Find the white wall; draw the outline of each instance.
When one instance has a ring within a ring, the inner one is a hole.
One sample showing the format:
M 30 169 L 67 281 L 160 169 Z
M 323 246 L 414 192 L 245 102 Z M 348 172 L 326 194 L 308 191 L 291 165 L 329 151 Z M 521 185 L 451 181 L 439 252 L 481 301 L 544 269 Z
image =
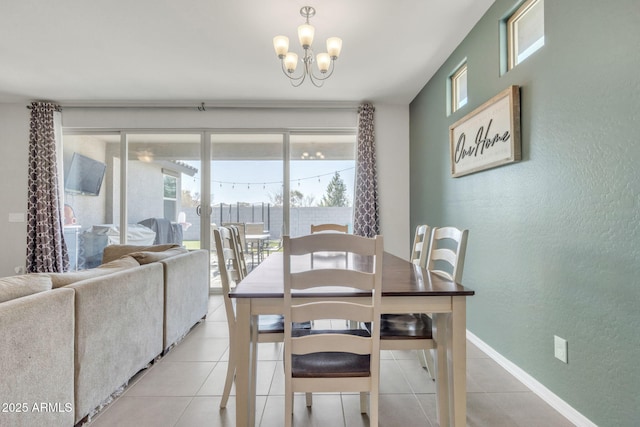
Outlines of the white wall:
M 0 276 L 15 275 L 15 266 L 25 266 L 26 252 L 26 227 L 28 156 L 29 120 L 29 111 L 25 104 L 15 105 L 0 105 L 0 236 L 2 236 L 0 246 Z M 15 213 L 24 215 L 24 222 L 9 222 L 9 213 Z
M 375 105 L 375 133 L 379 179 L 378 184 L 380 203 L 381 231 L 384 237 L 385 250 L 403 258 L 408 259 L 410 255 L 410 247 L 412 235 L 410 228 L 410 222 L 409 209 L 410 205 L 409 186 L 410 173 L 409 168 L 409 105 L 382 105 Z
M 337 110 L 300 108 L 292 109 L 235 108 L 217 109 L 211 108 L 206 111 L 170 109 L 88 109 L 69 108 L 62 111 L 63 127 L 91 129 L 161 129 L 214 128 L 235 129 L 324 128 L 348 128 L 357 126 L 357 115 L 355 110 L 335 109 Z M 382 231 L 385 237 L 385 250 L 400 256 L 408 257 L 410 240 L 409 219 L 409 107 L 378 104 L 375 113 Z M 25 108 L 26 104 L 1 104 L 0 109 L 0 184 L 2 199 L 0 206 L 0 234 L 4 237 L 0 257 L 0 276 L 13 275 L 15 266 L 24 266 L 26 250 L 26 223 L 8 223 L 9 213 L 23 213 L 26 221 L 28 141 L 29 135 L 29 110 Z

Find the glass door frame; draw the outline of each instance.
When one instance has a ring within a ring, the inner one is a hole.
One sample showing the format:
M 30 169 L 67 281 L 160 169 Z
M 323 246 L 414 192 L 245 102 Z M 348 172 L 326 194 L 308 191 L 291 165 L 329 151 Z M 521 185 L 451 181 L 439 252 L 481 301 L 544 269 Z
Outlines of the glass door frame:
M 120 244 L 127 244 L 128 214 L 127 185 L 129 154 L 129 145 L 128 136 L 138 134 L 155 134 L 159 135 L 180 134 L 200 135 L 200 158 L 202 174 L 201 181 L 200 220 L 200 245 L 202 249 L 212 250 L 211 233 L 211 173 L 211 135 L 218 134 L 277 134 L 282 135 L 283 187 L 283 217 L 284 233 L 288 235 L 290 231 L 290 192 L 291 188 L 290 175 L 290 136 L 295 135 L 356 135 L 358 130 L 354 127 L 336 128 L 192 128 L 95 128 L 63 127 L 62 132 L 63 136 L 62 140 L 64 145 L 64 135 L 120 135 L 120 189 L 119 208 Z

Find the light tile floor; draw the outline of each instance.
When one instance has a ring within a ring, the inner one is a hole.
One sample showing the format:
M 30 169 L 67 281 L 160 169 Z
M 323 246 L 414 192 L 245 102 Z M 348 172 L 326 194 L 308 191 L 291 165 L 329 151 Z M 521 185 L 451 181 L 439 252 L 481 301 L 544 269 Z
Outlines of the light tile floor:
M 211 295 L 207 319 L 195 327 L 186 338 L 158 362 L 132 379 L 123 394 L 85 425 L 91 427 L 163 427 L 235 426 L 235 396 L 233 388 L 226 410 L 219 409 L 227 366 L 228 330 L 221 296 Z M 468 393 L 467 424 L 472 427 L 531 426 L 559 427 L 573 425 L 472 344 L 467 343 L 467 385 Z M 380 427 L 437 426 L 434 384 L 419 364 L 414 351 L 384 351 L 381 360 Z M 284 385 L 281 349 L 281 344 L 260 343 L 257 385 L 257 424 L 262 427 L 279 427 L 283 425 L 284 401 Z M 307 409 L 302 395 L 295 398 L 294 425 L 299 426 L 345 427 L 368 426 L 368 418 L 359 412 L 359 396 L 355 394 L 314 394 L 312 408 Z

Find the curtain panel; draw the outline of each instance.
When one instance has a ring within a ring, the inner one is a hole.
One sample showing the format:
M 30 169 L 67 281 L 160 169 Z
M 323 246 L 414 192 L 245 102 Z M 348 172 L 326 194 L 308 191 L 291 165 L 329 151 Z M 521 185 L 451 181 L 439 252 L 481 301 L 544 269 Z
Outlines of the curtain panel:
M 374 117 L 375 107 L 369 103 L 365 103 L 358 108 L 358 128 L 356 156 L 356 172 L 354 202 L 354 224 L 353 228 L 354 234 L 366 237 L 373 237 L 380 233 L 379 218 L 379 209 L 377 187 L 376 156 L 374 128 Z
M 47 272 L 61 272 L 69 270 L 69 259 L 66 246 L 63 238 L 63 229 L 60 205 L 60 198 L 58 181 L 58 167 L 56 157 L 56 133 L 54 115 L 59 110 L 59 106 L 46 102 L 32 102 L 31 109 L 29 148 L 27 226 L 27 252 L 26 267 L 28 273 Z

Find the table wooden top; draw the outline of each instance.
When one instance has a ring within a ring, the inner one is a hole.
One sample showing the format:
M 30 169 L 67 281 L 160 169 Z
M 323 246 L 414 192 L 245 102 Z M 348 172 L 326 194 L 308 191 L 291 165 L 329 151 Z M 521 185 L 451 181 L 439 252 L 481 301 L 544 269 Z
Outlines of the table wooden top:
M 474 295 L 474 291 L 463 286 L 413 264 L 389 253 L 385 252 L 383 256 L 382 279 L 382 297 L 403 296 L 469 296 Z M 270 255 L 237 285 L 229 294 L 231 298 L 283 298 L 283 252 L 278 252 Z M 345 254 L 315 254 L 314 259 L 314 268 L 329 268 L 337 263 L 344 265 Z M 371 260 L 366 257 L 359 257 L 349 254 L 348 267 L 371 272 Z M 309 258 L 301 258 L 297 261 L 292 261 L 292 270 L 304 265 L 303 269 L 309 267 Z M 305 296 L 311 296 L 308 292 Z

